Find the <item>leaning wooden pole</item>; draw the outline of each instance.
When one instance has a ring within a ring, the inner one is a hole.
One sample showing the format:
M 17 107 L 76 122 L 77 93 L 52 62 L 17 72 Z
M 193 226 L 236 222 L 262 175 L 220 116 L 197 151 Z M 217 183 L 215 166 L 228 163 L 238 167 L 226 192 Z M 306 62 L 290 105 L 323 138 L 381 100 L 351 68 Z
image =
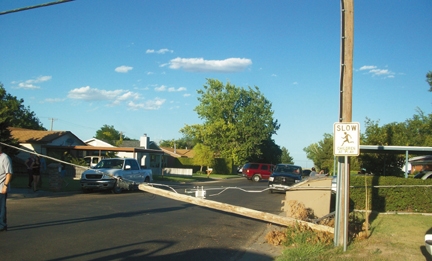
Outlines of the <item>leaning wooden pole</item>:
M 198 198 L 169 191 L 153 187 L 153 186 L 145 184 L 139 185 L 139 189 L 146 192 L 180 201 L 190 203 L 196 205 L 231 213 L 256 219 L 271 223 L 280 225 L 285 226 L 292 226 L 298 224 L 305 225 L 314 230 L 327 232 L 334 233 L 334 229 L 331 227 L 316 224 L 288 217 L 285 217 L 273 214 L 237 206 L 219 202 L 205 199 Z

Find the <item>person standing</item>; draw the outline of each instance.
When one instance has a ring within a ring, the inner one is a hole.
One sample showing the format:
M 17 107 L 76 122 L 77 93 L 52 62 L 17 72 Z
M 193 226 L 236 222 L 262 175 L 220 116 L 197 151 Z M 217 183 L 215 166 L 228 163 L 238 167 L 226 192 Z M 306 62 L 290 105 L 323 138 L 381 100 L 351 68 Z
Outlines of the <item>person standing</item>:
M 33 168 L 34 158 L 33 154 L 30 154 L 29 158 L 25 161 L 25 164 L 27 168 L 28 178 L 28 188 L 30 188 L 32 187 L 33 177 Z
M 34 160 L 32 165 L 33 173 L 33 190 L 35 191 L 39 190 L 37 188 L 39 183 L 40 177 L 40 165 L 39 158 L 37 156 L 33 158 L 35 159 Z
M 6 231 L 7 229 L 6 203 L 8 187 L 10 186 L 10 182 L 12 177 L 12 164 L 10 159 L 9 156 L 2 152 L 3 148 L 2 144 L 0 144 L 0 231 Z
M 312 166 L 311 171 L 309 175 L 310 178 L 314 178 L 318 175 L 317 174 L 315 167 L 313 167 Z

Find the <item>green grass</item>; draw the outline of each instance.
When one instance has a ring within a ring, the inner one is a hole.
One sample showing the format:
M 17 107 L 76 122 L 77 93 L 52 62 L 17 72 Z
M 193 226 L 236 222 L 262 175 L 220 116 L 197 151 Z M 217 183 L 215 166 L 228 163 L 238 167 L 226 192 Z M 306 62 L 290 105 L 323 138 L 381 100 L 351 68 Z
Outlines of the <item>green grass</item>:
M 40 190 L 53 191 L 60 191 L 64 192 L 71 191 L 79 191 L 81 190 L 81 186 L 79 180 L 75 180 L 71 177 L 65 177 L 64 180 L 69 184 L 66 186 L 63 185 L 60 189 L 61 190 L 57 190 L 50 185 L 50 180 L 48 176 L 49 175 L 42 175 L 42 181 L 39 187 Z M 28 188 L 28 176 L 26 175 L 14 175 L 12 176 L 11 187 L 14 188 Z
M 371 227 L 369 239 L 356 239 L 348 244 L 347 251 L 344 252 L 342 247 L 333 247 L 333 244 L 329 245 L 316 244 L 299 241 L 288 243 L 282 254 L 276 260 L 280 261 L 291 260 L 337 260 L 341 261 L 386 260 L 392 261 L 419 260 L 426 260 L 422 252 L 422 248 L 424 248 L 424 235 L 431 230 L 431 216 L 423 215 L 378 214 L 371 222 Z

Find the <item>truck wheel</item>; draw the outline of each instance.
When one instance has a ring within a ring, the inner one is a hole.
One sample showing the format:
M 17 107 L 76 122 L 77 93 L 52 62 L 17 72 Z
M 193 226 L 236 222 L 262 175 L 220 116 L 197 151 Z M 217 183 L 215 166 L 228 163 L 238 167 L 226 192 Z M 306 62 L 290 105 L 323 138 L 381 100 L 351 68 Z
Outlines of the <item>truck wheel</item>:
M 255 175 L 252 177 L 253 181 L 258 182 L 262 179 L 261 178 L 259 175 Z
M 147 176 L 144 181 L 144 182 L 149 183 L 150 182 L 150 178 Z
M 115 194 L 120 194 L 122 192 L 122 188 L 120 188 L 117 184 L 117 182 L 112 189 L 112 192 Z

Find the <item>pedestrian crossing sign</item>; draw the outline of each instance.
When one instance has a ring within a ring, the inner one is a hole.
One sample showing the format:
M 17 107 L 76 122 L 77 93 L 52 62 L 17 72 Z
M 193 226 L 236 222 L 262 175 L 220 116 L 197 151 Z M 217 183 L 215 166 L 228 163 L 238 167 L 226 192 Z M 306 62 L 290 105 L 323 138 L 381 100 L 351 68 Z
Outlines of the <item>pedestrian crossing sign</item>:
M 334 139 L 333 144 L 334 144 L 333 148 L 334 156 L 358 156 L 360 152 L 359 148 L 360 142 L 360 124 L 357 122 L 338 122 L 334 124 Z

